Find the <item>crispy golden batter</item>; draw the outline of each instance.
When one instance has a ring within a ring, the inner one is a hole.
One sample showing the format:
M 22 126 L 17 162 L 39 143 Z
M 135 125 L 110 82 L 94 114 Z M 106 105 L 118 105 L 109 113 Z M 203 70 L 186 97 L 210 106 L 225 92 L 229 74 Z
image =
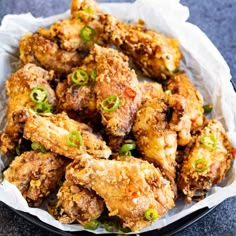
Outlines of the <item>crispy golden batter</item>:
M 144 81 L 146 82 L 141 82 L 139 83 L 139 87 L 142 93 L 142 104 L 143 104 L 147 101 L 154 98 L 160 98 L 160 99 L 165 97 L 165 93 L 163 91 L 162 85 L 156 82 L 148 82 Z
M 52 80 L 53 74 L 52 72 L 49 72 L 33 64 L 27 64 L 9 77 L 6 82 L 6 90 L 9 97 L 8 109 L 7 118 L 7 124 L 4 133 L 1 134 L 1 138 L 0 142 L 3 155 L 14 150 L 20 131 L 21 133 L 20 116 L 16 124 L 16 120 L 15 113 L 16 113 L 24 108 L 33 108 L 36 104 L 31 100 L 30 95 L 31 91 L 37 86 L 42 86 L 46 88 L 49 94 L 49 98 L 48 101 L 52 106 L 56 106 L 56 101 L 55 94 L 51 87 L 50 88 L 49 82 Z
M 23 196 L 27 201 L 29 205 L 37 207 L 41 204 L 44 198 L 54 191 L 63 175 L 65 170 L 65 166 L 68 161 L 64 158 L 61 157 L 56 154 L 50 152 L 44 153 L 34 151 L 24 152 L 21 156 L 16 157 L 9 167 L 4 173 L 4 178 L 15 185 L 21 192 Z
M 179 68 L 180 58 L 181 60 L 181 54 L 179 48 L 179 42 L 175 39 L 166 37 L 163 35 L 154 31 L 148 30 L 141 25 L 133 26 L 135 25 L 128 25 L 111 15 L 104 15 L 102 20 L 101 20 L 104 25 L 104 38 L 109 42 L 113 43 L 117 47 L 124 53 L 130 56 L 143 72 L 145 74 L 151 77 L 157 78 L 161 78 L 165 79 L 166 75 L 170 74 Z
M 137 146 L 139 150 L 145 159 L 152 163 L 156 165 L 160 168 L 162 172 L 170 181 L 172 185 L 173 189 L 175 189 L 176 166 L 176 162 L 175 160 L 176 156 L 177 142 L 176 134 L 174 131 L 170 130 L 167 118 L 168 110 L 167 106 L 162 99 L 157 98 L 153 98 L 153 99 L 146 101 L 142 106 L 137 113 L 133 128 L 134 135 L 137 140 Z
M 202 130 L 196 131 L 196 133 L 193 137 L 192 141 L 188 144 L 184 155 L 185 157 L 178 180 L 178 187 L 183 193 L 187 202 L 191 202 L 193 198 L 195 200 L 200 200 L 205 197 L 206 193 L 213 185 L 221 182 L 225 176 L 231 165 L 232 159 L 232 149 L 228 139 L 222 126 L 220 122 L 216 120 L 210 120 Z M 216 147 L 214 151 L 204 145 L 204 142 L 212 147 L 213 140 L 211 140 L 209 134 L 213 135 L 216 139 Z
M 102 199 L 98 196 L 97 196 L 95 192 L 91 190 L 91 191 L 73 183 L 73 182 L 66 180 L 58 191 L 57 196 L 58 200 L 55 206 L 49 207 L 49 211 L 56 219 L 65 224 L 69 224 L 74 222 L 78 222 L 83 225 L 90 221 L 95 219 L 100 216 L 104 209 L 104 203 Z
M 20 41 L 19 45 L 20 55 L 20 59 L 23 64 L 32 63 L 39 64 L 44 68 L 49 70 L 53 70 L 59 75 L 66 74 L 70 72 L 73 67 L 80 65 L 82 60 L 80 55 L 76 52 L 68 52 L 62 49 L 54 42 L 49 40 L 37 33 L 32 34 L 26 34 Z
M 187 144 L 191 140 L 191 136 L 190 132 L 195 129 L 203 125 L 203 99 L 201 95 L 198 90 L 194 87 L 188 77 L 184 74 L 180 74 L 171 77 L 167 84 L 167 89 L 171 91 L 171 95 L 166 97 L 168 101 L 168 105 L 173 108 L 172 118 L 170 122 L 170 127 L 178 133 L 178 144 L 183 146 Z
M 75 183 L 94 190 L 97 194 L 103 198 L 111 216 L 117 215 L 123 222 L 123 227 L 129 227 L 131 230 L 136 232 L 151 224 L 144 216 L 144 211 L 150 208 L 156 210 L 159 216 L 163 215 L 174 206 L 174 194 L 171 189 L 169 181 L 165 180 L 162 176 L 159 170 L 152 165 L 145 161 L 139 160 L 132 157 L 123 157 L 119 160 L 95 160 L 86 156 L 81 158 L 82 161 L 78 162 L 74 162 L 67 167 L 66 174 L 66 179 L 71 180 Z
M 129 133 L 136 113 L 140 105 L 141 101 L 141 92 L 139 88 L 139 84 L 135 72 L 129 68 L 128 62 L 128 58 L 122 54 L 115 50 L 110 48 L 103 48 L 99 46 L 95 45 L 91 50 L 91 55 L 94 59 L 96 63 L 96 68 L 97 74 L 95 87 L 94 89 L 96 94 L 97 100 L 97 108 L 100 113 L 102 117 L 102 122 L 105 127 L 105 130 L 110 139 L 110 144 L 114 149 L 117 148 L 122 141 L 125 135 Z M 110 112 L 104 110 L 101 105 L 102 101 L 110 96 L 118 96 L 120 100 L 119 105 L 117 110 Z
M 92 0 L 72 0 L 71 3 L 71 15 L 75 18 L 81 18 L 81 16 L 83 20 L 87 19 L 89 20 L 92 18 L 96 17 L 101 11 L 100 7 L 96 1 Z M 86 19 L 85 17 L 86 15 Z
M 69 158 L 75 159 L 79 158 L 79 155 L 86 153 L 93 155 L 94 158 L 107 158 L 111 155 L 111 150 L 107 146 L 105 142 L 101 138 L 101 136 L 93 133 L 91 128 L 85 124 L 76 121 L 69 118 L 66 113 L 62 113 L 55 115 L 50 115 L 46 117 L 42 117 L 35 114 L 29 111 L 28 117 L 25 123 L 23 136 L 27 139 L 29 139 L 34 142 L 38 143 L 47 149 L 59 154 L 65 156 Z M 66 139 L 70 132 L 78 130 L 81 134 L 83 142 L 79 147 L 75 147 L 68 145 Z

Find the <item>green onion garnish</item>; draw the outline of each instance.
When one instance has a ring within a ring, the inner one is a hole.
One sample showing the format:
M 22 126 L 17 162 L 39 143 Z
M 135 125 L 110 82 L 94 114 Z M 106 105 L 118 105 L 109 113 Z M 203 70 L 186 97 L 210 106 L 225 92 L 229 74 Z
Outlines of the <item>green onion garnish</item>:
M 107 112 L 112 112 L 117 110 L 119 105 L 120 101 L 119 97 L 115 95 L 110 95 L 112 96 L 109 96 L 102 101 L 101 104 L 102 109 Z
M 90 76 L 92 80 L 92 81 L 96 81 L 96 68 L 95 68 L 91 70 Z
M 34 109 L 34 111 L 38 114 L 47 113 L 51 113 L 52 111 L 52 107 L 49 103 L 45 102 L 43 103 L 37 103 Z
M 131 229 L 127 227 L 123 228 L 124 227 L 120 226 L 120 230 L 124 233 L 128 233 L 131 232 Z
M 212 151 L 214 151 L 216 149 L 216 145 L 217 141 L 215 135 L 210 133 L 206 134 L 204 134 L 201 138 L 201 140 L 200 140 L 203 145 L 208 149 Z
M 117 223 L 118 222 L 110 221 L 105 221 L 103 225 L 106 231 L 111 232 L 117 231 L 119 227 Z
M 44 147 L 39 144 L 35 142 L 32 142 L 31 147 L 33 150 L 38 150 L 43 153 L 46 153 L 47 151 Z
M 90 15 L 94 14 L 94 10 L 90 7 L 89 7 L 85 10 L 88 14 L 92 14 Z
M 169 95 L 173 95 L 172 94 L 171 90 L 167 90 L 166 89 L 165 94 L 169 96 Z
M 69 146 L 78 148 L 79 147 L 82 145 L 83 145 L 83 141 L 81 133 L 77 131 L 72 131 L 67 135 L 66 140 L 68 146 L 69 144 Z
M 88 26 L 84 26 L 81 31 L 80 34 L 81 39 L 86 42 L 91 41 L 93 40 L 96 34 L 96 32 L 92 27 Z
M 208 160 L 205 158 L 201 158 L 194 160 L 194 162 L 192 163 L 192 167 L 195 172 L 201 173 L 207 171 L 209 166 Z
M 145 209 L 144 214 L 145 218 L 150 221 L 154 221 L 159 218 L 159 214 L 158 213 L 155 209 L 150 208 L 146 210 Z
M 49 96 L 48 92 L 46 88 L 42 86 L 38 86 L 36 87 L 31 91 L 30 96 L 31 100 L 36 103 L 43 103 L 47 102 Z
M 92 220 L 85 224 L 84 227 L 86 229 L 92 230 L 96 230 L 100 225 L 101 224 L 98 220 L 94 219 L 96 220 Z
M 20 147 L 18 146 L 16 146 L 15 151 L 18 157 L 19 156 L 21 155 Z
M 73 73 L 71 78 L 72 82 L 76 84 L 76 85 L 83 86 L 87 84 L 89 80 L 89 79 L 88 75 L 86 71 L 82 69 L 77 69 L 79 70 L 75 70 Z
M 205 114 L 206 112 L 206 114 L 211 112 L 213 109 L 213 108 L 212 104 L 207 104 L 203 106 L 204 112 Z
M 119 150 L 119 155 L 121 156 L 125 155 L 127 156 L 131 156 L 132 154 L 131 155 L 131 150 L 134 150 L 136 148 L 136 144 L 134 143 L 128 143 L 123 145 L 122 145 Z

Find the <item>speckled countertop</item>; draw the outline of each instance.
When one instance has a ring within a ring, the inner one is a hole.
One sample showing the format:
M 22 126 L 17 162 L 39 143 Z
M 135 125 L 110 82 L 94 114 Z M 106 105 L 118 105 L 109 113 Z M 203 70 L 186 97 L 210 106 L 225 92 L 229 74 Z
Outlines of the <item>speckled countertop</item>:
M 236 0 L 198 0 L 180 0 L 183 4 L 189 7 L 190 11 L 190 16 L 189 21 L 197 25 L 205 32 L 222 54 L 229 65 L 234 82 L 236 83 L 236 7 Z M 227 200 L 220 204 L 206 216 L 179 233 L 175 234 L 175 236 L 218 236 L 236 236 L 236 197 Z M 71 0 L 0 0 L 0 21 L 7 14 L 16 14 L 30 12 L 35 16 L 47 16 L 65 11 L 69 6 Z M 15 236 L 45 236 L 43 235 L 51 236 L 55 235 L 38 227 L 26 221 L 0 202 L 0 236 L 6 236 L 10 235 Z M 114 2 L 122 2 L 122 0 L 120 1 L 115 0 Z M 111 1 L 99 1 L 102 2 L 113 2 Z M 79 233 L 78 235 L 83 235 L 83 233 Z

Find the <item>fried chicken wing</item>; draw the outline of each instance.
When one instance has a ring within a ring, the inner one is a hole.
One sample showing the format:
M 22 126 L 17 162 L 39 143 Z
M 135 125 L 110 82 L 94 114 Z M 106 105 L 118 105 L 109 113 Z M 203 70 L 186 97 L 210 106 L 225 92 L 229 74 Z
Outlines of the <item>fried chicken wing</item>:
M 81 157 L 81 162 L 74 162 L 67 167 L 66 174 L 66 179 L 90 189 L 94 190 L 97 194 L 103 198 L 111 216 L 117 215 L 123 222 L 123 227 L 129 227 L 131 230 L 136 232 L 150 225 L 152 223 L 144 217 L 145 210 L 152 209 L 158 213 L 158 216 L 162 216 L 170 209 L 174 206 L 174 194 L 171 189 L 169 181 L 163 178 L 159 170 L 152 165 L 145 161 L 139 160 L 132 157 L 123 157 L 118 160 L 96 160 L 85 156 L 87 157 Z
M 171 129 L 175 130 L 178 134 L 178 144 L 183 146 L 187 144 L 191 140 L 191 136 L 190 132 L 195 129 L 203 125 L 203 99 L 201 95 L 198 90 L 194 87 L 189 79 L 184 73 L 178 75 L 172 76 L 167 83 L 167 89 L 171 91 L 171 95 L 166 97 L 168 97 L 168 105 L 173 108 L 172 118 L 170 122 Z
M 61 75 L 70 73 L 71 69 L 81 64 L 82 60 L 80 55 L 76 52 L 69 52 L 60 48 L 57 43 L 49 40 L 37 33 L 32 34 L 26 34 L 20 41 L 19 45 L 20 55 L 20 59 L 23 64 L 32 63 L 39 64 L 44 68 L 48 70 L 54 70 L 56 74 Z
M 56 115 L 51 115 L 46 117 L 42 117 L 31 112 L 29 113 L 24 126 L 24 132 L 23 134 L 26 139 L 29 139 L 34 142 L 38 143 L 47 149 L 64 156 L 74 159 L 78 158 L 79 155 L 86 153 L 93 155 L 93 157 L 98 158 L 107 158 L 111 155 L 111 150 L 107 147 L 106 143 L 102 140 L 100 135 L 94 134 L 89 126 L 71 119 L 65 113 L 61 113 Z M 78 139 L 79 143 L 76 146 L 68 144 L 67 138 L 70 133 L 76 131 L 81 135 L 81 139 Z
M 175 160 L 176 156 L 177 142 L 176 133 L 170 129 L 168 122 L 168 108 L 163 99 L 154 98 L 153 99 L 146 101 L 142 106 L 137 113 L 133 128 L 134 135 L 137 140 L 137 146 L 139 150 L 145 159 L 159 167 L 164 175 L 171 183 L 174 190 L 176 189 L 175 185 L 176 169 L 176 162 Z
M 75 111 L 79 113 L 80 117 L 91 118 L 96 117 L 98 113 L 96 106 L 96 95 L 94 89 L 96 81 L 96 65 L 93 59 L 88 56 L 84 61 L 82 66 L 73 69 L 73 72 L 68 75 L 66 80 L 59 83 L 58 84 L 56 89 L 56 93 L 59 100 L 59 110 L 63 110 L 68 112 L 71 111 Z M 77 71 L 83 71 L 88 77 L 88 81 L 84 86 L 80 86 L 76 84 L 72 81 L 72 77 L 77 77 L 73 74 Z
M 61 157 L 56 154 L 50 152 L 44 153 L 34 151 L 24 152 L 21 156 L 16 157 L 14 161 L 10 165 L 10 166 L 4 173 L 4 178 L 16 186 L 21 192 L 23 196 L 27 201 L 30 206 L 38 207 L 42 203 L 43 199 L 51 193 L 56 188 L 64 173 L 65 167 L 68 162 L 66 159 Z
M 179 68 L 179 64 L 181 59 L 181 53 L 179 49 L 179 44 L 177 40 L 172 38 L 169 38 L 157 32 L 145 29 L 142 24 L 136 25 L 128 25 L 111 15 L 104 15 L 101 21 L 104 25 L 104 38 L 109 42 L 113 44 L 123 52 L 123 53 L 128 55 L 132 58 L 134 63 L 138 65 L 145 75 L 155 78 L 159 78 L 166 79 L 166 75 L 169 75 L 173 72 Z
M 86 189 L 69 181 L 66 180 L 61 187 L 58 192 L 57 196 L 58 200 L 55 206 L 49 207 L 49 211 L 56 219 L 65 224 L 69 224 L 74 222 L 78 222 L 83 225 L 94 219 L 98 218 L 104 210 L 104 202 L 94 191 Z
M 4 155 L 14 150 L 17 140 L 21 131 L 20 120 L 20 116 L 17 125 L 14 119 L 16 119 L 15 114 L 19 111 L 24 108 L 34 108 L 35 104 L 30 98 L 30 94 L 33 89 L 38 86 L 43 86 L 48 92 L 49 96 L 48 101 L 52 106 L 56 106 L 56 101 L 55 94 L 51 87 L 50 88 L 49 82 L 52 80 L 53 74 L 52 72 L 49 72 L 33 64 L 27 64 L 9 77 L 6 82 L 6 90 L 9 97 L 8 109 L 7 118 L 7 124 L 4 131 L 1 135 L 1 149 Z
M 216 120 L 209 120 L 203 129 L 196 131 L 191 142 L 188 144 L 184 154 L 185 159 L 182 166 L 178 180 L 178 187 L 183 193 L 187 202 L 191 202 L 193 199 L 198 201 L 204 198 L 207 192 L 213 185 L 221 182 L 225 176 L 231 165 L 232 159 L 232 149 L 230 145 L 229 141 L 223 128 L 220 122 Z
M 136 113 L 141 103 L 141 92 L 139 88 L 139 84 L 135 72 L 129 68 L 127 57 L 115 50 L 110 48 L 105 48 L 95 45 L 91 50 L 91 55 L 94 59 L 96 63 L 96 68 L 97 74 L 95 88 L 94 88 L 97 100 L 97 109 L 100 113 L 102 118 L 102 122 L 105 127 L 105 131 L 109 137 L 109 143 L 112 148 L 116 149 L 122 141 L 126 134 L 128 134 L 130 130 Z M 110 101 L 109 99 L 114 100 L 116 101 Z M 113 110 L 113 106 L 116 108 Z

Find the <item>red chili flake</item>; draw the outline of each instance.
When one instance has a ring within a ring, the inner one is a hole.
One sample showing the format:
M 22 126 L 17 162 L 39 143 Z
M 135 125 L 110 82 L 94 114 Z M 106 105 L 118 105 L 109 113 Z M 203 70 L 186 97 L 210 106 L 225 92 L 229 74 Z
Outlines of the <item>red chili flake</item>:
M 125 91 L 126 95 L 131 98 L 134 98 L 136 96 L 136 92 L 132 89 L 128 87 L 125 89 Z
M 236 148 L 232 148 L 232 154 L 235 159 L 236 157 Z

